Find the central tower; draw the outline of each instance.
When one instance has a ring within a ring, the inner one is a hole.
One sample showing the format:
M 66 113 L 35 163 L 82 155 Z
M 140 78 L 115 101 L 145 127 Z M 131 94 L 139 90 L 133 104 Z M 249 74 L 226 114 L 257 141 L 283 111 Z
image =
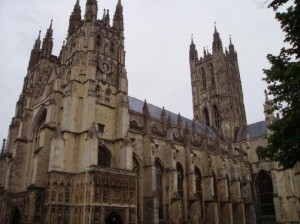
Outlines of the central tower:
M 230 39 L 229 49 L 224 52 L 221 39 L 216 27 L 213 36 L 213 42 L 212 53 L 204 48 L 202 57 L 198 58 L 198 53 L 192 38 L 189 54 L 191 78 L 193 102 L 194 119 L 214 128 L 219 131 L 222 136 L 229 139 L 234 139 L 235 133 L 238 128 L 247 125 L 243 99 L 243 95 L 238 63 L 237 54 Z

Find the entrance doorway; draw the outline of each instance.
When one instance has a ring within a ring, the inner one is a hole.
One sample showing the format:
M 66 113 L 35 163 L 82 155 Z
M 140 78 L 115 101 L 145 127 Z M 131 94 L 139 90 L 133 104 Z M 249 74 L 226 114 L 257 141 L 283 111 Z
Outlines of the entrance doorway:
M 105 220 L 105 224 L 123 224 L 122 218 L 115 212 L 110 213 L 108 216 L 107 216 Z
M 18 207 L 14 207 L 16 208 L 13 208 L 11 215 L 11 222 L 9 223 L 14 224 L 20 224 L 21 222 L 21 215 L 20 211 Z

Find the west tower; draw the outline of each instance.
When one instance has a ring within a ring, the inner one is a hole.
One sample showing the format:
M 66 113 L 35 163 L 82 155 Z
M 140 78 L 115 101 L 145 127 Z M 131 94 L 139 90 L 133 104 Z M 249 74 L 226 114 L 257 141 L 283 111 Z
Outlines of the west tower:
M 235 133 L 238 128 L 246 125 L 246 117 L 243 99 L 243 95 L 238 63 L 237 54 L 230 38 L 229 50 L 224 51 L 220 35 L 215 26 L 215 30 L 213 35 L 212 52 L 211 54 L 209 50 L 204 48 L 202 57 L 198 58 L 198 52 L 194 43 L 193 38 L 190 46 L 189 55 L 190 65 L 193 105 L 194 119 L 214 128 L 219 131 L 222 136 L 230 139 L 234 139 Z

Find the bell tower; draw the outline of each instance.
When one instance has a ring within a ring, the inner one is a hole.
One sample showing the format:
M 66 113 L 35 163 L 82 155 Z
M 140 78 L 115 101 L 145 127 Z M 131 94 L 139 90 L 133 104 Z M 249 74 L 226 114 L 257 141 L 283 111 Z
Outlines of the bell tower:
M 189 55 L 193 103 L 194 119 L 203 123 L 219 131 L 222 136 L 228 139 L 234 139 L 236 129 L 247 124 L 244 106 L 243 97 L 242 86 L 239 71 L 237 55 L 230 37 L 229 52 L 227 49 L 223 50 L 221 39 L 216 27 L 214 28 L 212 54 L 209 50 L 204 48 L 203 54 L 199 59 L 197 50 L 193 40 L 191 41 Z

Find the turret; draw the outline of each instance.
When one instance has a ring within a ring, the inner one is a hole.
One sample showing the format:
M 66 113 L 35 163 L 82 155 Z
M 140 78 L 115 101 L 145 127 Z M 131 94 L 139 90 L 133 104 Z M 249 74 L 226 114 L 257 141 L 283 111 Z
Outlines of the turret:
M 79 0 L 77 0 L 72 13 L 69 20 L 69 26 L 68 31 L 69 35 L 80 25 L 81 19 L 81 10 L 79 2 Z
M 46 57 L 50 57 L 52 53 L 53 45 L 53 32 L 52 25 L 53 21 L 52 19 L 49 27 L 43 40 L 42 49 L 42 56 Z
M 110 24 L 110 19 L 109 10 L 107 10 L 105 15 L 104 22 L 105 23 L 108 28 Z
M 120 32 L 123 33 L 124 29 L 123 12 L 123 7 L 121 3 L 121 0 L 118 0 L 118 4 L 117 4 L 113 20 L 113 28 L 114 28 Z
M 234 45 L 232 43 L 232 39 L 230 35 L 229 53 L 230 57 L 230 58 L 235 59 L 237 59 L 237 54 L 235 50 Z
M 90 22 L 96 22 L 97 18 L 98 9 L 97 0 L 87 0 L 85 12 L 85 21 Z
M 31 54 L 28 67 L 29 69 L 33 67 L 32 66 L 36 63 L 39 56 L 40 49 L 41 43 L 40 37 L 41 33 L 41 31 L 39 31 L 39 33 L 38 37 L 35 42 L 35 43 L 31 52 Z
M 196 61 L 198 58 L 198 53 L 195 45 L 193 40 L 193 36 L 191 39 L 191 41 L 189 53 L 190 62 L 192 61 Z
M 217 30 L 216 25 L 215 26 L 215 30 L 213 36 L 213 54 L 217 52 L 223 52 L 222 42 L 219 34 Z
M 265 97 L 264 110 L 265 118 L 267 125 L 268 126 L 272 124 L 275 119 L 275 117 L 272 111 L 272 106 L 270 101 L 268 97 L 267 91 L 265 89 L 264 94 L 265 92 Z

